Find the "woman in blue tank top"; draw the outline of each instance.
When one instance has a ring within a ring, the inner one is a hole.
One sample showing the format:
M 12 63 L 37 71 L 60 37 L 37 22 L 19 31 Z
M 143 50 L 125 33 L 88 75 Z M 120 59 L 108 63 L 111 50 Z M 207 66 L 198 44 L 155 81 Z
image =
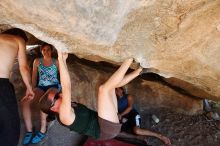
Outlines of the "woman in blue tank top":
M 42 54 L 42 58 L 37 58 L 35 59 L 33 64 L 32 79 L 32 86 L 34 89 L 35 96 L 34 99 L 22 99 L 22 111 L 26 128 L 26 133 L 23 139 L 23 144 L 26 145 L 30 143 L 35 144 L 36 144 L 42 141 L 42 140 L 45 136 L 46 130 L 46 120 L 47 116 L 44 112 L 40 112 L 41 122 L 40 129 L 37 133 L 33 134 L 32 129 L 33 128 L 31 118 L 31 108 L 30 108 L 32 104 L 38 104 L 39 100 L 43 94 L 47 91 L 52 91 L 59 92 L 61 87 L 58 78 L 58 69 L 59 71 L 58 63 L 57 59 L 53 58 L 52 57 L 53 46 L 49 44 L 45 43 L 41 46 L 40 50 Z
M 146 138 L 146 136 L 152 136 L 157 138 L 164 142 L 166 145 L 171 146 L 171 144 L 170 139 L 165 136 L 164 136 L 161 134 L 151 131 L 150 130 L 141 128 L 140 124 L 141 122 L 140 116 L 136 109 L 134 108 L 133 104 L 134 104 L 132 95 L 126 94 L 123 87 L 119 87 L 121 88 L 116 88 L 116 93 L 118 104 L 118 115 L 120 120 L 122 124 L 122 128 L 121 128 L 123 132 L 129 132 L 127 131 L 131 132 L 136 135 L 139 135 L 143 136 L 143 138 L 142 140 L 147 143 Z M 137 136 L 138 140 L 140 138 Z M 125 134 L 127 133 L 123 133 Z

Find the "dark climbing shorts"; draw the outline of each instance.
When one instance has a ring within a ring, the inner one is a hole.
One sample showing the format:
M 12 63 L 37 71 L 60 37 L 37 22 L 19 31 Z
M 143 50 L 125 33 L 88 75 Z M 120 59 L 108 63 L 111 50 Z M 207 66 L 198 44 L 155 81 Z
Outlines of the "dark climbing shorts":
M 20 133 L 20 121 L 18 112 L 18 108 L 15 94 L 13 85 L 9 82 L 9 80 L 4 78 L 0 78 L 0 145 L 3 146 L 17 146 L 18 144 L 19 137 Z
M 40 86 L 36 87 L 44 91 L 45 92 L 50 88 L 56 88 L 58 91 L 59 93 L 61 89 L 61 86 L 58 84 L 54 84 L 56 85 L 43 86 Z
M 141 119 L 139 113 L 135 111 L 132 111 L 128 113 L 128 114 L 123 117 L 128 120 L 126 122 L 122 124 L 122 131 L 131 132 L 131 133 L 133 132 L 133 128 L 136 127 L 140 127 L 141 121 Z
M 100 136 L 98 140 L 107 140 L 111 139 L 115 137 L 120 133 L 121 129 L 121 124 L 119 123 L 114 123 L 110 121 L 103 119 L 100 117 L 98 117 L 98 120 L 100 128 Z

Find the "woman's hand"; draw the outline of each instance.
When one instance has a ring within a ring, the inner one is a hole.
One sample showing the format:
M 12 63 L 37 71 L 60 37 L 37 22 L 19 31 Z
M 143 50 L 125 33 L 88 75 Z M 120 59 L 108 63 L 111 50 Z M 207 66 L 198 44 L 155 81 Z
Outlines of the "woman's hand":
M 161 135 L 160 139 L 168 146 L 172 146 L 170 139 L 168 137 L 164 136 Z

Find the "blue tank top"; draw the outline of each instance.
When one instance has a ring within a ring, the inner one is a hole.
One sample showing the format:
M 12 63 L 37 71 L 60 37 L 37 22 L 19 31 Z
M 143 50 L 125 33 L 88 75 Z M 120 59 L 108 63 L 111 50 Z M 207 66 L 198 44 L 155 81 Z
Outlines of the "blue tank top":
M 40 63 L 38 67 L 39 80 L 38 85 L 39 86 L 44 86 L 55 85 L 59 84 L 58 78 L 57 76 L 58 70 L 56 64 L 56 60 L 54 59 L 52 59 L 52 65 L 48 66 L 44 66 L 43 63 L 43 58 L 40 58 Z
M 127 99 L 128 95 L 127 93 L 126 95 L 125 95 L 122 97 L 118 99 L 118 112 L 121 113 L 128 107 L 128 97 Z M 134 107 L 133 106 L 132 112 L 133 110 L 136 111 Z

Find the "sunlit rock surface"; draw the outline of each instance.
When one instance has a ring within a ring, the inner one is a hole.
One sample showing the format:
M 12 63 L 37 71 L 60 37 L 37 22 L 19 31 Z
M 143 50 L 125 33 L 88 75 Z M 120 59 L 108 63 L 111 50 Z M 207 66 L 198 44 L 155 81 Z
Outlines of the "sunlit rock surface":
M 96 61 L 104 60 L 113 63 L 118 63 L 129 57 L 134 57 L 136 61 L 141 63 L 141 67 L 152 68 L 154 72 L 169 79 L 175 78 L 184 82 L 180 86 L 188 92 L 196 94 L 195 90 L 204 92 L 200 97 L 215 100 L 220 100 L 220 42 L 220 0 L 122 0 L 118 1 L 104 0 L 96 0 L 92 1 L 86 0 L 67 0 L 63 1 L 45 0 L 30 1 L 24 0 L 0 0 L 0 24 L 4 24 L 3 26 L 19 27 L 34 35 L 38 39 L 54 44 L 57 49 L 67 50 L 72 53 L 80 57 Z M 32 38 L 31 43 L 35 44 Z M 178 86 L 178 81 L 174 84 Z M 187 84 L 191 86 L 184 86 Z

